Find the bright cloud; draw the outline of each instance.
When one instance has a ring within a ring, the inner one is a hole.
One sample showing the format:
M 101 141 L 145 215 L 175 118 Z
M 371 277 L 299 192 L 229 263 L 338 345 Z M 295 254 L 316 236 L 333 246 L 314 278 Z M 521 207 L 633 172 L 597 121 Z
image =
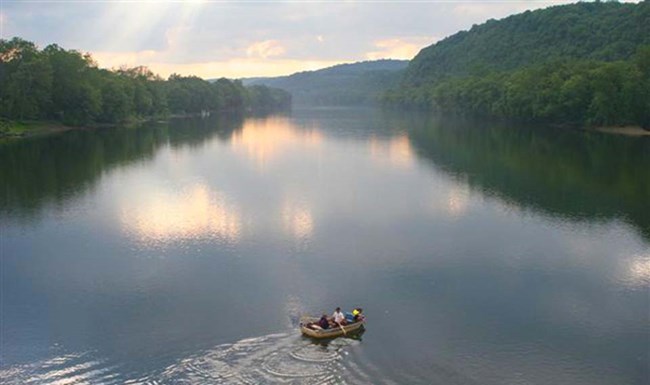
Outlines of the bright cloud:
M 427 37 L 409 37 L 405 38 L 396 38 L 376 41 L 374 44 L 377 50 L 366 53 L 366 59 L 374 60 L 386 58 L 401 59 L 411 59 L 424 47 L 438 40 L 437 38 Z
M 97 52 L 92 55 L 101 68 L 109 68 L 132 67 L 142 65 L 147 67 L 155 73 L 165 78 L 174 73 L 189 74 L 207 78 L 225 77 L 230 78 L 241 78 L 251 76 L 251 74 L 262 74 L 266 76 L 281 76 L 307 70 L 315 70 L 343 63 L 339 61 L 300 60 L 280 59 L 265 59 L 261 57 L 238 57 L 228 60 L 191 63 L 171 63 L 164 61 L 168 54 L 154 51 L 142 51 L 138 52 Z
M 266 59 L 270 57 L 280 56 L 286 52 L 285 48 L 276 40 L 266 40 L 253 43 L 246 50 L 246 52 L 249 57 L 255 57 L 259 58 Z

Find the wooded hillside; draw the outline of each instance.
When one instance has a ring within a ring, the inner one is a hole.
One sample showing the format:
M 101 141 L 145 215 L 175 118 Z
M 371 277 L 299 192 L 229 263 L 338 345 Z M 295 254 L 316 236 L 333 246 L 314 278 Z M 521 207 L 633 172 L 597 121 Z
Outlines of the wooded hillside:
M 398 85 L 402 74 L 402 70 L 406 68 L 408 61 L 398 60 L 378 60 L 338 65 L 315 71 L 307 71 L 280 77 L 243 79 L 244 84 L 259 84 L 283 89 L 292 93 L 294 105 L 328 106 L 367 105 L 377 103 L 385 91 L 390 88 Z
M 633 124 L 650 127 L 650 1 L 635 4 L 623 4 L 611 2 L 580 3 L 560 6 L 514 15 L 498 21 L 492 20 L 466 31 L 460 32 L 422 50 L 411 62 L 400 85 L 385 95 L 385 101 L 391 105 L 415 106 L 457 113 L 466 113 L 586 125 L 608 125 Z

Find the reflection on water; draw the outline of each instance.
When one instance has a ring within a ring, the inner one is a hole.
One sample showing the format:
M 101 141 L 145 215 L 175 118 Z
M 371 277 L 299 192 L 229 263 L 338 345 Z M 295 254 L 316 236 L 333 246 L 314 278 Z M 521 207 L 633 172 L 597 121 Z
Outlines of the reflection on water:
M 487 122 L 457 121 L 426 115 L 411 114 L 387 117 L 398 125 L 410 126 L 410 138 L 419 155 L 431 161 L 436 168 L 455 176 L 465 178 L 471 187 L 486 195 L 501 197 L 506 205 L 549 214 L 572 220 L 599 220 L 620 219 L 629 222 L 638 228 L 645 237 L 650 238 L 650 215 L 647 215 L 646 202 L 650 192 L 650 180 L 647 176 L 647 168 L 650 163 L 650 140 L 646 138 L 634 138 L 543 127 L 527 128 Z
M 3 379 L 3 383 L 10 384 L 48 384 L 59 385 L 81 383 L 116 383 L 115 377 L 115 373 L 110 371 L 116 368 L 108 366 L 103 361 L 96 361 L 88 357 L 88 354 L 80 353 L 74 354 L 66 354 L 40 362 L 8 368 L 0 371 L 0 379 Z
M 5 184 L 0 204 L 2 306 L 0 384 L 99 383 L 405 383 L 464 384 L 540 383 L 577 384 L 646 384 L 648 377 L 648 346 L 649 224 L 645 209 L 650 188 L 647 172 L 650 150 L 648 140 L 562 130 L 517 127 L 354 109 L 295 110 L 291 117 L 184 120 L 132 129 L 82 131 L 0 145 L 0 180 Z M 338 339 L 322 346 L 299 337 L 295 321 L 303 314 L 331 313 L 335 307 L 363 306 L 371 321 L 362 341 Z
M 450 218 L 456 218 L 462 216 L 467 212 L 470 201 L 470 193 L 469 186 L 461 181 L 458 181 L 457 183 L 451 186 L 435 186 L 432 190 L 431 209 L 435 217 L 441 215 Z
M 298 240 L 306 239 L 312 235 L 314 228 L 314 220 L 311 212 L 308 207 L 298 204 L 298 205 L 289 200 L 284 203 L 282 211 L 283 221 L 286 231 Z
M 15 219 L 28 219 L 46 205 L 61 206 L 76 198 L 92 189 L 101 177 L 111 170 L 148 161 L 161 149 L 170 147 L 175 148 L 192 147 L 202 144 L 214 137 L 224 140 L 229 139 L 233 131 L 241 126 L 242 118 L 238 116 L 225 116 L 205 120 L 195 119 L 175 120 L 162 124 L 150 124 L 134 129 L 122 128 L 88 131 L 72 131 L 65 134 L 43 138 L 34 138 L 0 144 L 0 180 L 3 184 L 3 192 L 0 196 L 0 214 Z
M 162 190 L 153 191 L 146 195 L 136 195 L 124 205 L 121 216 L 122 222 L 126 231 L 144 243 L 159 242 L 175 242 L 188 239 L 198 239 L 202 237 L 209 237 L 235 243 L 239 237 L 242 227 L 242 220 L 240 212 L 229 201 L 223 194 L 217 191 L 211 191 L 206 185 L 198 184 L 188 187 L 185 191 L 169 192 Z
M 369 141 L 370 148 L 370 152 L 372 159 L 382 165 L 387 163 L 396 167 L 408 168 L 413 166 L 414 156 L 411 146 L 411 142 L 406 134 L 401 134 L 393 138 L 382 139 L 372 136 Z
M 645 255 L 639 255 L 633 256 L 630 260 L 628 264 L 628 277 L 630 285 L 636 286 L 642 289 L 650 287 L 650 253 Z
M 314 129 L 298 130 L 290 124 L 288 118 L 284 117 L 273 117 L 264 119 L 247 119 L 241 129 L 235 132 L 232 138 L 231 144 L 235 151 L 243 151 L 261 170 L 270 162 L 274 161 L 286 151 L 292 148 L 306 149 L 311 151 L 321 145 L 323 139 L 321 133 Z

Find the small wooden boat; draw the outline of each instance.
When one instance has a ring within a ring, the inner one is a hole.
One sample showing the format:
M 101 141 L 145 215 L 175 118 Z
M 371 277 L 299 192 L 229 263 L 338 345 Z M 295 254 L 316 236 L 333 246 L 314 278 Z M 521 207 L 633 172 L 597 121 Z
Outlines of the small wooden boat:
M 363 329 L 364 320 L 337 327 L 331 327 L 328 329 L 314 328 L 309 325 L 311 325 L 318 322 L 320 318 L 312 317 L 303 317 L 300 321 L 300 328 L 303 335 L 318 339 L 335 338 L 349 334 L 353 334 Z

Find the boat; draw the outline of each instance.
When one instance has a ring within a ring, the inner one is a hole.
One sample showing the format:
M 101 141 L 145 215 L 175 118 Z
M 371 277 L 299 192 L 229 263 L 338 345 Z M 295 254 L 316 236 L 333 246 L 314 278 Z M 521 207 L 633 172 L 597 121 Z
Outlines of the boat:
M 363 320 L 336 327 L 332 327 L 328 329 L 315 329 L 308 326 L 319 321 L 320 317 L 303 317 L 300 321 L 300 328 L 302 334 L 312 338 L 321 339 L 334 338 L 350 334 L 353 334 L 363 330 L 365 321 Z

